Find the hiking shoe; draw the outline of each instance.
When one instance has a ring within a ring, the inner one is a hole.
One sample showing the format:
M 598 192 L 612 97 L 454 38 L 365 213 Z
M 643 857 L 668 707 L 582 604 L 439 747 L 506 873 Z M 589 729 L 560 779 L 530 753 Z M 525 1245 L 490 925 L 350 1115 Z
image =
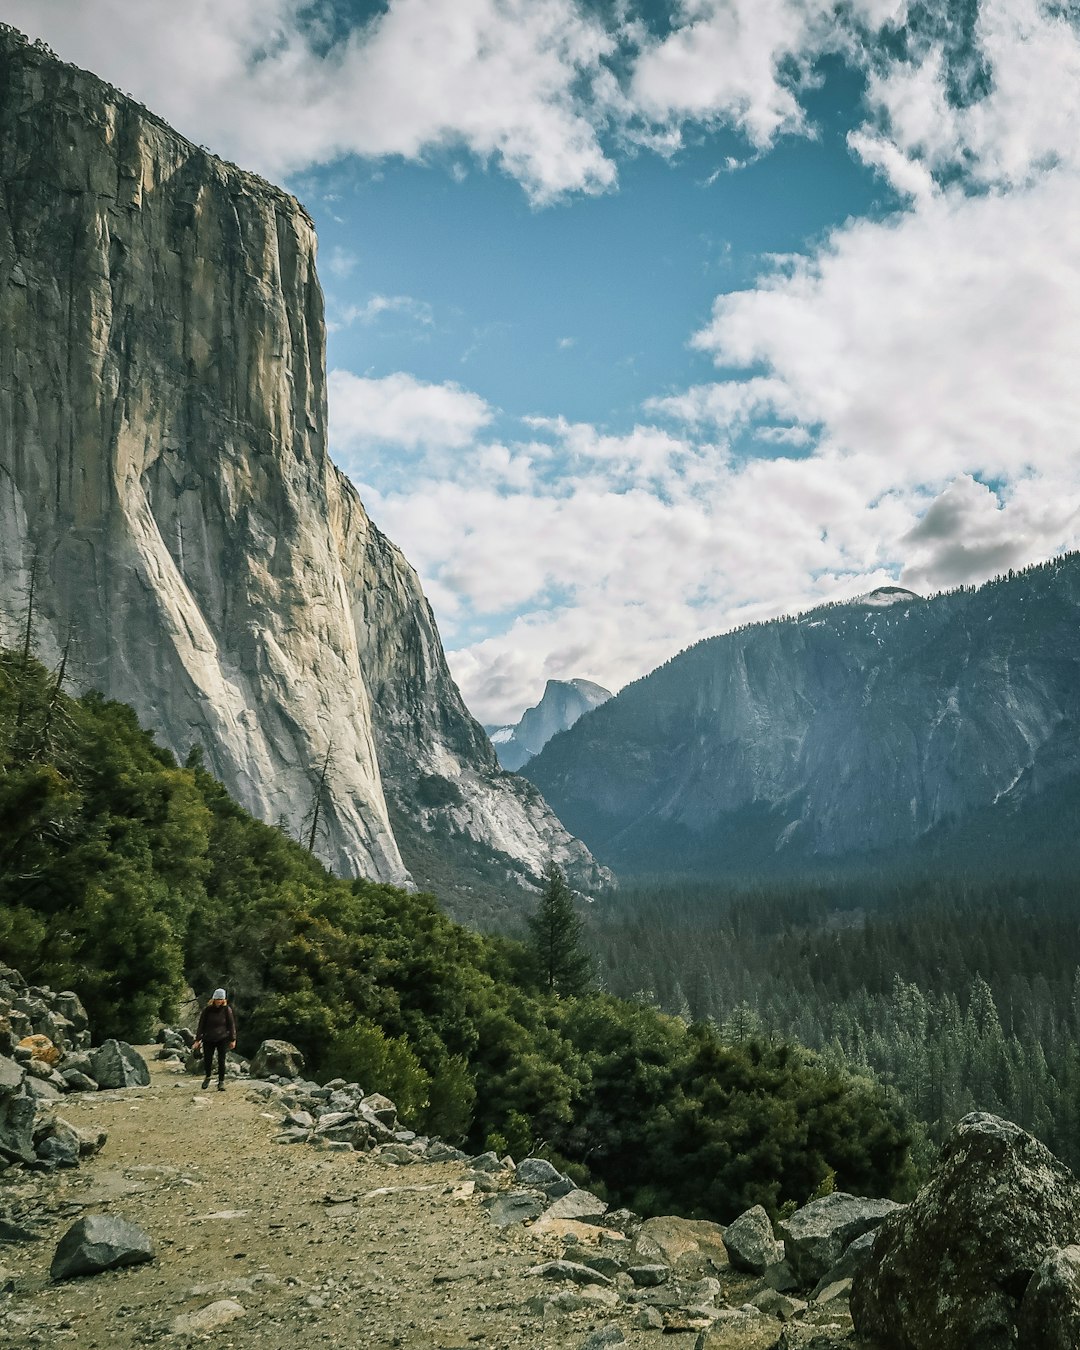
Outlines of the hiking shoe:
M 210 1077 L 208 1076 L 202 1081 L 201 1089 L 205 1091 L 209 1088 L 210 1084 Z
M 225 1092 L 226 1088 L 224 1081 L 218 1083 L 217 1088 L 218 1092 Z

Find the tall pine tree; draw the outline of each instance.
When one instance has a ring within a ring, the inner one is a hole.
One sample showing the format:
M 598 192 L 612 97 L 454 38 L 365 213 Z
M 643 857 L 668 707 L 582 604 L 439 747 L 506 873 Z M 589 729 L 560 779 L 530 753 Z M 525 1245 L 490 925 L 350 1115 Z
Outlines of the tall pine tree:
M 582 945 L 584 922 L 574 909 L 571 893 L 558 866 L 551 861 L 545 871 L 545 886 L 536 911 L 528 920 L 532 939 L 531 944 L 541 982 L 550 992 L 564 996 L 576 996 L 586 991 L 590 982 L 592 962 Z

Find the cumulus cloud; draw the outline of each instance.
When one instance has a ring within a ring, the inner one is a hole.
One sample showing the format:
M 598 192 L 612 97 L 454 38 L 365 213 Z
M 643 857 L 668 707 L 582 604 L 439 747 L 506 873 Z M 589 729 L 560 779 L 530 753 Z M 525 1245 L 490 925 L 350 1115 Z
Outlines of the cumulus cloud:
M 344 454 L 375 443 L 414 450 L 419 447 L 447 449 L 466 445 L 492 418 L 492 411 L 482 398 L 454 383 L 428 384 L 400 372 L 383 378 L 360 377 L 346 371 L 335 370 L 329 374 L 330 432 L 333 445 Z

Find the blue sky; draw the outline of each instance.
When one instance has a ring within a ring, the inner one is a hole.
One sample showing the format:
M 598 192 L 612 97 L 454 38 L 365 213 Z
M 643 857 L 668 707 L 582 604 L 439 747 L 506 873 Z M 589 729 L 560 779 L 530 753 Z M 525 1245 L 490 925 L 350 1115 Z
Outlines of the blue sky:
M 1080 36 L 1068 10 L 1034 0 L 689 0 L 665 7 L 555 0 L 394 0 L 380 8 L 337 0 L 188 0 L 0 0 L 0 16 L 136 95 L 193 139 L 290 187 L 316 218 L 329 329 L 332 452 L 357 484 L 372 516 L 419 569 L 465 698 L 484 721 L 513 720 L 551 677 L 588 677 L 615 689 L 703 635 L 898 580 L 922 592 L 980 579 L 1080 544 Z

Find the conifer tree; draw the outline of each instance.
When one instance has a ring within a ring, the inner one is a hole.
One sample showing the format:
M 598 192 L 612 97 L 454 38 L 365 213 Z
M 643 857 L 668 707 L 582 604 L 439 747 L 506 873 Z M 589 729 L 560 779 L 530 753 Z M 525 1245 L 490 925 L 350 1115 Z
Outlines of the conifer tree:
M 528 920 L 532 939 L 531 945 L 542 984 L 551 992 L 565 996 L 576 996 L 586 991 L 590 981 L 592 962 L 582 946 L 584 922 L 574 909 L 571 893 L 558 866 L 551 861 L 545 870 L 545 886 L 536 911 Z

